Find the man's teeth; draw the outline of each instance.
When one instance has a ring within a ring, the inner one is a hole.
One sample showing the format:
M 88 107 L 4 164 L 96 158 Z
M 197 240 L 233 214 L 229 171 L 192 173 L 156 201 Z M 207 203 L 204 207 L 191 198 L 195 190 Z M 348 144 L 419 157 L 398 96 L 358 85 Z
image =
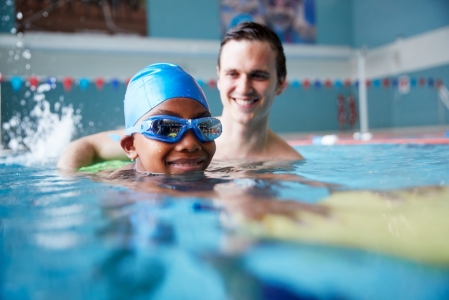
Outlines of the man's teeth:
M 171 164 L 179 166 L 195 166 L 199 164 L 197 163 L 178 163 L 172 162 L 174 163 L 169 163 Z
M 249 105 L 255 102 L 257 100 L 246 100 L 240 99 L 236 99 L 234 100 L 238 103 L 236 104 L 243 105 Z

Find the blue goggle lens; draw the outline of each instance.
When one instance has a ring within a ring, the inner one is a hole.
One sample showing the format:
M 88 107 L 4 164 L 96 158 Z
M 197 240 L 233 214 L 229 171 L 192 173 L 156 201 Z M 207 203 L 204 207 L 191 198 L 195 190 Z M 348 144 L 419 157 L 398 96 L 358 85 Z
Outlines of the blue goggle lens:
M 153 116 L 143 121 L 138 125 L 127 129 L 125 133 L 130 134 L 138 132 L 149 138 L 165 142 L 178 142 L 187 130 L 192 129 L 199 140 L 203 142 L 211 141 L 219 137 L 222 132 L 222 126 L 220 120 L 210 117 L 195 119 L 184 119 L 171 116 Z

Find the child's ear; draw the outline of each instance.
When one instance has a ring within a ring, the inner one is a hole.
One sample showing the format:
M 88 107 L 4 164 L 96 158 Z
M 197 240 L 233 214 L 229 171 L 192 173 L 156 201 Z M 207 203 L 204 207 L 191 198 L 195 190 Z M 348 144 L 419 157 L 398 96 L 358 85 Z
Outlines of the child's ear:
M 134 145 L 134 140 L 133 136 L 124 135 L 120 140 L 120 144 L 122 148 L 126 154 L 131 160 L 135 160 L 138 156 L 138 154 Z

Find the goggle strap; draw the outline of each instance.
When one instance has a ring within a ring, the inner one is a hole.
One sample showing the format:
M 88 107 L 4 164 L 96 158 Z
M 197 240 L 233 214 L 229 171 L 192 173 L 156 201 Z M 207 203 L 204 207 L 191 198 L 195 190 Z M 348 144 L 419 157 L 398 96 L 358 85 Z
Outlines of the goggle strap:
M 149 129 L 151 125 L 149 123 L 153 121 L 146 120 L 148 121 L 143 121 L 141 124 L 125 129 L 125 134 L 127 135 L 131 135 L 134 133 L 141 133 Z

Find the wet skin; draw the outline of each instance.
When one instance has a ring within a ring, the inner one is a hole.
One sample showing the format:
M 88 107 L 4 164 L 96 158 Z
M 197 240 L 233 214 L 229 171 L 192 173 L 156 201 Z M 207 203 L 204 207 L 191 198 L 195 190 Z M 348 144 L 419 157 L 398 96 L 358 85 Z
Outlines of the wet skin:
M 132 137 L 128 136 L 124 136 L 121 141 L 121 145 L 130 159 L 136 160 L 135 167 L 137 171 L 145 172 L 169 174 L 179 174 L 203 171 L 207 168 L 211 161 L 216 149 L 215 142 L 200 142 L 191 128 L 183 134 L 182 140 L 176 143 L 168 143 L 150 139 L 139 133 L 132 134 Z M 159 115 L 167 115 L 174 116 L 185 119 L 193 119 L 210 116 L 210 112 L 201 104 L 197 101 L 187 98 L 174 98 L 163 102 L 153 109 L 139 120 L 137 124 L 141 122 L 149 117 Z

